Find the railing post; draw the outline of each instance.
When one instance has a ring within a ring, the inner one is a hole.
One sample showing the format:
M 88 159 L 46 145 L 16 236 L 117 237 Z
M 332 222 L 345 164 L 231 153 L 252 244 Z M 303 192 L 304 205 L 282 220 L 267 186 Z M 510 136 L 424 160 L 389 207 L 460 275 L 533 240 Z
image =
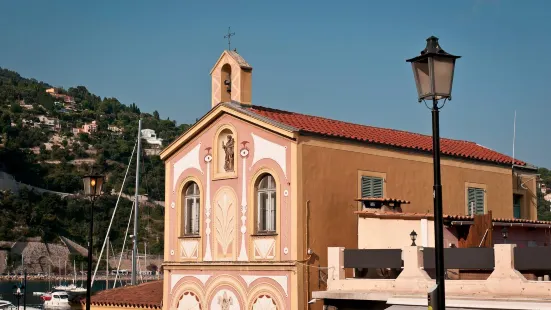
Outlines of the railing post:
M 414 279 L 421 280 L 429 280 L 431 279 L 424 269 L 423 253 L 422 251 L 423 247 L 419 246 L 410 246 L 402 248 L 402 259 L 404 263 L 404 267 L 402 271 L 396 280 L 398 281 L 403 280 L 410 280 Z
M 334 281 L 341 280 L 345 280 L 344 259 L 344 247 L 328 247 L 328 272 L 327 285 L 327 289 L 330 290 Z
M 488 282 L 493 280 L 497 281 L 512 280 L 517 280 L 526 281 L 526 279 L 520 272 L 515 269 L 514 262 L 514 248 L 517 246 L 514 244 L 495 244 L 494 249 L 495 265 L 494 270 L 490 276 L 489 275 Z

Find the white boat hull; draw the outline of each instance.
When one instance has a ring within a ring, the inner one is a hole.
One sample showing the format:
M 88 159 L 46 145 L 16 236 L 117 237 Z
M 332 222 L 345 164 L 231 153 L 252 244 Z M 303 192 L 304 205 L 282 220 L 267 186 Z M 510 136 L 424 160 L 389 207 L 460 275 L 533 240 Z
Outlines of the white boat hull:
M 44 301 L 44 306 L 43 304 L 44 309 L 49 310 L 66 310 L 71 309 L 71 307 L 69 303 L 68 294 L 65 292 L 55 292 L 51 294 L 50 293 L 51 299 L 47 300 Z

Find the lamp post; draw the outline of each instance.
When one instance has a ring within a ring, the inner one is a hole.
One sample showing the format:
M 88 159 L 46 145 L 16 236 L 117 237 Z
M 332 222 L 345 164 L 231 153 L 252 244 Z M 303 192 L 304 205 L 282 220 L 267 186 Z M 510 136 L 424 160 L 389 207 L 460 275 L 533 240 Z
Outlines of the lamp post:
M 507 244 L 508 235 L 508 231 L 507 227 L 503 227 L 501 231 L 503 239 L 504 239 L 504 243 Z
M 24 268 L 24 283 L 23 288 L 25 291 L 23 297 L 23 310 L 26 310 L 26 291 L 25 289 L 27 285 L 27 270 L 28 269 Z
M 13 294 L 17 301 L 17 309 L 19 310 L 20 308 L 20 300 L 24 295 L 23 290 L 24 292 L 25 286 L 20 283 L 19 285 L 14 285 L 13 287 L 14 291 Z
M 411 237 L 412 242 L 411 246 L 416 246 L 416 243 L 415 243 L 417 236 L 417 234 L 414 229 L 410 234 L 410 239 Z
M 96 198 L 101 195 L 102 188 L 104 181 L 104 177 L 99 175 L 89 175 L 83 177 L 84 193 L 91 199 L 90 216 L 89 232 L 88 241 L 88 255 L 87 278 L 86 301 L 86 310 L 90 310 L 91 296 L 91 284 L 92 262 L 93 240 L 93 225 L 94 203 Z
M 440 165 L 439 111 L 443 106 L 439 106 L 439 100 L 451 100 L 451 94 L 454 74 L 455 62 L 461 56 L 455 56 L 444 51 L 439 44 L 438 38 L 432 36 L 427 39 L 426 48 L 416 57 L 407 60 L 412 66 L 418 94 L 418 101 L 432 100 L 432 112 L 433 152 L 434 184 L 433 191 L 434 213 L 435 247 L 436 279 L 436 288 L 435 305 L 434 310 L 445 310 L 444 258 L 443 233 L 443 222 L 442 191 Z

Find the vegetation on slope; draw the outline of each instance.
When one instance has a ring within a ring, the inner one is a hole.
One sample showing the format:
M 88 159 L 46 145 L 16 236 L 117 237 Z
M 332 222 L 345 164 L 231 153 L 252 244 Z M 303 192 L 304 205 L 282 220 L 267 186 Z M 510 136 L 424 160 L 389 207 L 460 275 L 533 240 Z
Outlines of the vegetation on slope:
M 32 79 L 23 78 L 16 72 L 0 68 L 0 132 L 2 143 L 0 147 L 0 169 L 14 176 L 17 181 L 37 187 L 67 193 L 78 193 L 82 191 L 81 176 L 92 172 L 106 175 L 107 179 L 104 189 L 106 195 L 96 203 L 96 231 L 104 233 L 116 200 L 115 196 L 108 195 L 120 191 L 126 169 L 136 141 L 138 126 L 138 119 L 142 118 L 142 128 L 153 129 L 166 146 L 190 127 L 186 124 L 178 125 L 171 119 L 162 120 L 157 110 L 150 114 L 141 112 L 136 104 L 126 105 L 113 98 L 103 98 L 91 93 L 83 86 L 72 87 L 68 89 L 56 88 L 57 97 L 46 92 L 52 85 Z M 87 234 L 87 202 L 76 198 L 64 198 L 49 194 L 39 194 L 23 190 L 18 193 L 3 193 L 0 202 L 0 240 L 21 240 L 21 238 L 41 236 L 45 241 L 51 241 L 61 234 L 84 244 Z M 164 200 L 164 166 L 158 156 L 146 156 L 142 153 L 142 171 L 139 194 L 147 194 L 151 200 Z M 163 240 L 162 207 L 146 207 L 141 213 L 149 225 L 141 226 L 142 236 L 148 239 L 148 251 L 161 253 Z M 114 245 L 121 243 L 130 209 L 131 202 L 122 199 L 114 230 L 111 236 Z M 135 156 L 123 192 L 129 195 L 134 195 Z M 73 128 L 78 128 L 96 121 L 98 132 L 73 134 Z M 54 119 L 59 128 L 55 131 L 38 118 Z M 74 101 L 69 109 L 62 96 L 70 96 Z M 123 130 L 119 133 L 109 131 L 108 126 L 116 126 Z

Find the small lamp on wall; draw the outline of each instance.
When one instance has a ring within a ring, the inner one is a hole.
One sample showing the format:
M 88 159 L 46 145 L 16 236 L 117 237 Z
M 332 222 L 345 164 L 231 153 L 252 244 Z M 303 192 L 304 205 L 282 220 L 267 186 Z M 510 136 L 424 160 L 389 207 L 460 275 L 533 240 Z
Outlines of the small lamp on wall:
M 411 237 L 412 242 L 411 246 L 416 246 L 416 243 L 415 243 L 417 236 L 417 234 L 414 229 L 410 234 L 410 239 Z
M 503 239 L 504 239 L 504 243 L 507 243 L 508 235 L 508 231 L 507 227 L 503 227 L 501 231 Z

